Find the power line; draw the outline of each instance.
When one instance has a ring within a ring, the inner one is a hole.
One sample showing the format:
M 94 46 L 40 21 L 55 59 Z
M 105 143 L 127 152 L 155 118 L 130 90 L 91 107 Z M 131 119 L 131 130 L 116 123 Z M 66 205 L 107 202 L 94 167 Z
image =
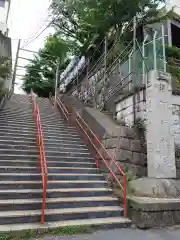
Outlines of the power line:
M 50 21 L 46 27 L 33 39 L 31 40 L 33 41 L 31 41 L 22 47 L 23 48 L 27 47 L 27 46 L 38 38 L 42 33 L 56 21 L 59 17 L 61 13 L 59 13 L 54 19 Z
M 38 69 L 31 67 L 30 70 L 36 71 L 40 73 L 42 72 L 43 73 L 47 73 L 45 72 L 49 73 L 51 71 L 40 69 Z M 22 71 L 20 70 L 26 69 L 26 66 L 22 66 L 17 65 L 17 68 L 21 68 L 16 70 Z
M 25 51 L 32 53 L 39 54 L 39 52 L 27 49 L 21 48 L 20 49 L 20 50 Z M 53 57 L 57 58 L 57 56 L 49 54 L 43 53 L 44 52 L 40 53 L 45 56 Z M 47 59 L 47 61 L 48 61 L 48 60 Z
M 27 47 L 29 44 L 33 42 L 45 31 L 55 20 L 53 19 L 40 33 L 33 39 L 28 43 L 27 44 L 23 46 L 23 48 Z
M 35 39 L 34 38 L 39 31 L 41 30 L 45 23 L 48 19 L 48 16 L 47 16 L 38 28 L 32 35 L 31 33 L 31 37 L 30 37 L 25 41 L 23 42 L 24 46 L 28 45 L 29 44 L 29 40 Z
M 34 38 L 34 35 L 35 37 L 37 33 L 41 30 L 44 25 L 44 23 L 48 20 L 49 14 L 49 12 L 48 12 L 50 8 L 51 4 L 51 2 L 43 15 L 44 16 L 46 17 L 42 17 L 38 22 L 36 25 L 36 27 L 35 31 L 34 31 L 29 35 L 31 36 L 27 39 L 28 40 L 23 42 L 23 44 L 25 43 L 26 45 L 28 41 L 29 40 Z

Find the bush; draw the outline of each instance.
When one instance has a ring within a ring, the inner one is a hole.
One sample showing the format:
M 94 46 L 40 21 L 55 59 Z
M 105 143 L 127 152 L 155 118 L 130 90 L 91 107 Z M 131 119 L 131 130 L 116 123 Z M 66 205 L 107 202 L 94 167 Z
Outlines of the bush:
M 8 91 L 7 88 L 4 87 L 4 82 L 0 82 L 0 101 L 1 101 Z
M 180 59 L 180 48 L 178 48 L 174 46 L 167 46 L 166 44 L 166 56 L 168 60 L 172 58 L 175 59 Z
M 179 60 L 180 62 L 180 48 L 178 48 L 174 46 L 170 47 L 172 46 L 166 46 L 166 55 L 168 66 L 167 64 L 167 69 L 170 74 L 176 79 L 176 88 L 180 88 L 180 68 L 177 64 L 176 60 Z

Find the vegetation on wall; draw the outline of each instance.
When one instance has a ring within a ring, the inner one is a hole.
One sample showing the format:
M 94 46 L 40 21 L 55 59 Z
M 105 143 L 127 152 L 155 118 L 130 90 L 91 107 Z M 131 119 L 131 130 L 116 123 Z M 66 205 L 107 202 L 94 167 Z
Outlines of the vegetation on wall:
M 9 60 L 7 59 L 9 58 L 4 57 L 0 57 L 0 76 L 1 78 L 5 78 L 9 76 L 11 73 L 11 64 Z
M 9 75 L 10 77 L 11 71 L 11 62 L 7 59 L 9 58 L 4 57 L 0 57 L 0 102 L 1 100 L 5 95 L 7 92 L 7 90 L 5 86 L 4 87 L 4 82 Z
M 180 48 L 178 48 L 174 46 L 166 46 L 166 51 L 167 65 L 168 63 L 167 67 L 168 72 L 172 74 L 172 78 L 173 76 L 176 82 L 176 87 L 179 88 L 180 88 Z

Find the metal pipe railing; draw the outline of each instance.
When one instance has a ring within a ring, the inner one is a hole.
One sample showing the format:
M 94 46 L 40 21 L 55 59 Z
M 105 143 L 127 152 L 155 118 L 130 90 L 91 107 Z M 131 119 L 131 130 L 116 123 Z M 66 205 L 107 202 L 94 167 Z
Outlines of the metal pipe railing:
M 46 199 L 47 186 L 48 174 L 46 159 L 45 155 L 44 144 L 43 134 L 41 122 L 40 117 L 39 110 L 38 106 L 36 102 L 35 96 L 32 92 L 31 94 L 31 96 L 33 107 L 33 112 L 34 118 L 36 125 L 37 142 L 37 146 L 39 150 L 39 159 L 41 171 L 42 181 L 42 186 L 43 190 L 42 195 L 42 207 L 41 220 L 41 224 L 44 224 L 45 218 Z
M 105 148 L 101 142 L 95 134 L 81 116 L 72 107 L 71 111 L 72 109 L 71 113 L 63 103 L 59 97 L 57 99 L 57 105 L 60 109 L 64 117 L 69 123 L 74 124 L 83 135 L 84 143 L 87 145 L 89 142 L 96 154 L 96 164 L 97 168 L 100 168 L 101 159 L 108 170 L 109 171 L 111 180 L 114 179 L 115 181 L 123 191 L 123 198 L 124 212 L 124 216 L 127 216 L 127 203 L 126 196 L 127 198 L 126 185 L 126 176 L 122 169 L 119 165 L 110 155 Z M 118 178 L 118 174 L 122 175 L 123 181 L 123 185 Z M 112 169 L 113 166 L 113 171 Z

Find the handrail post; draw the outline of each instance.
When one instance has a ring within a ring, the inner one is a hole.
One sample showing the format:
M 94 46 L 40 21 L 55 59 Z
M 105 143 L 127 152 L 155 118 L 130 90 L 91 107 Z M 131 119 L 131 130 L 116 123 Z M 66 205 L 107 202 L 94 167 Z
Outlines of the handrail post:
M 153 54 L 154 66 L 154 70 L 157 70 L 157 58 L 156 45 L 156 41 L 157 31 L 154 32 L 153 41 Z
M 38 105 L 37 105 L 35 96 L 33 92 L 31 90 L 31 96 L 33 107 L 33 112 L 34 118 L 36 125 L 36 131 L 37 145 L 39 149 L 39 158 L 41 170 L 42 182 L 43 191 L 42 194 L 42 207 L 41 220 L 41 224 L 44 224 L 45 216 L 46 201 L 47 183 L 48 178 L 47 165 L 44 150 L 44 145 L 42 129 L 41 122 L 40 118 Z
M 126 199 L 127 191 L 127 184 L 126 175 L 123 176 L 124 186 L 124 217 L 127 217 L 127 197 Z

